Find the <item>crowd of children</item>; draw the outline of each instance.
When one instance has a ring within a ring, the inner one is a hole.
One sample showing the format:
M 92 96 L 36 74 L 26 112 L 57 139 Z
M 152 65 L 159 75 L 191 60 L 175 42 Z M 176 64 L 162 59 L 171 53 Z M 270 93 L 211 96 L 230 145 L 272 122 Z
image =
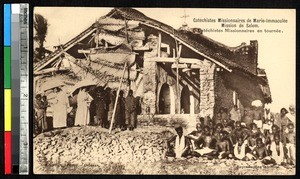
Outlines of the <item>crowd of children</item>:
M 222 107 L 213 119 L 208 118 L 200 118 L 199 122 L 196 126 L 196 130 L 184 136 L 183 135 L 183 128 L 180 126 L 175 127 L 177 134 L 167 141 L 168 150 L 165 156 L 178 158 L 185 157 L 205 157 L 208 159 L 231 159 L 248 161 L 251 160 L 260 160 L 264 164 L 284 164 L 295 165 L 295 145 L 296 141 L 295 136 L 295 108 L 290 107 L 290 113 L 284 108 L 281 109 L 280 116 L 276 116 L 270 115 L 270 110 L 266 110 L 263 114 L 264 109 L 255 108 L 251 110 L 245 109 L 243 116 L 241 116 L 238 108 L 235 106 L 230 112 L 223 108 Z

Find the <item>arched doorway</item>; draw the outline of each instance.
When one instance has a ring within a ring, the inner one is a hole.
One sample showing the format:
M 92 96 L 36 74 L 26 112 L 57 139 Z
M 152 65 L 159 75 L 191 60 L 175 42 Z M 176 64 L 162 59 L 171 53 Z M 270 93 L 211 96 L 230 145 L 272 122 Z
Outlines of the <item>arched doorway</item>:
M 182 89 L 180 102 L 181 108 L 181 113 L 188 114 L 190 114 L 190 92 L 188 87 L 186 86 Z
M 170 91 L 169 85 L 167 84 L 163 84 L 160 91 L 159 100 L 159 113 L 162 114 L 170 114 L 171 108 Z

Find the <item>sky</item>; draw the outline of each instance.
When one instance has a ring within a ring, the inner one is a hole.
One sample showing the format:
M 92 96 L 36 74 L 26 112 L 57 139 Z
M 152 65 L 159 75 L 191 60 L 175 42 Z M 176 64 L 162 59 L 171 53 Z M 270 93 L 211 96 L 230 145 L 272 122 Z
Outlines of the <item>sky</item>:
M 230 27 L 230 29 L 245 29 L 254 30 L 254 33 L 238 32 L 240 33 L 224 32 L 203 32 L 204 35 L 224 44 L 233 47 L 237 46 L 244 42 L 249 44 L 251 40 L 258 40 L 258 67 L 265 69 L 268 77 L 273 103 L 268 105 L 273 112 L 278 112 L 283 107 L 288 108 L 291 103 L 295 105 L 296 97 L 296 37 L 295 10 L 289 9 L 221 9 L 179 8 L 169 8 L 165 9 L 159 8 L 135 8 L 151 18 L 155 19 L 171 26 L 177 29 L 182 25 L 184 21 L 191 27 L 205 29 L 218 29 L 225 30 L 218 21 L 219 18 L 225 19 L 245 19 L 246 23 L 241 23 L 228 22 L 224 24 L 230 26 L 237 25 L 237 27 Z M 100 8 L 60 7 L 35 7 L 34 12 L 42 15 L 47 19 L 49 24 L 47 37 L 46 38 L 45 47 L 51 49 L 56 45 L 65 43 L 86 29 L 100 17 L 105 15 L 113 8 Z M 273 20 L 283 20 L 283 23 L 266 22 L 256 23 L 247 23 L 248 19 L 252 20 L 257 19 L 264 20 L 268 19 Z M 216 22 L 199 22 L 199 19 L 215 19 Z M 281 30 L 281 33 L 275 33 L 265 32 L 264 29 L 271 30 Z M 251 27 L 252 24 L 256 24 L 260 27 Z M 181 18 L 185 13 L 189 17 Z M 244 25 L 245 27 L 239 28 L 240 23 Z M 250 27 L 245 28 L 246 24 L 250 25 Z M 258 29 L 264 32 L 257 32 Z

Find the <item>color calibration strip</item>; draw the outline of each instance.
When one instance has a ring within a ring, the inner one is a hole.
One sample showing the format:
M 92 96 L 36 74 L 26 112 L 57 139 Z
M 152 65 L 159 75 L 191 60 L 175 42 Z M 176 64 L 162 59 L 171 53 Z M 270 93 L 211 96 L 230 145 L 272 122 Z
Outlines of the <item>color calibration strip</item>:
M 5 132 L 4 145 L 4 170 L 6 175 L 15 174 L 12 170 L 14 165 L 18 167 L 18 173 L 25 175 L 29 174 L 29 62 L 28 64 L 29 56 L 29 4 L 4 4 L 4 89 L 4 106 L 5 110 L 4 119 Z M 14 71 L 12 74 L 12 68 Z M 15 144 L 19 144 L 19 147 Z
M 11 103 L 12 99 L 11 86 L 11 4 L 4 4 L 4 112 L 5 110 L 4 117 L 4 150 L 4 173 L 7 175 L 12 174 L 12 138 L 11 127 L 12 111 L 11 107 L 12 107 Z
M 29 173 L 29 4 L 20 4 L 20 14 L 19 18 L 20 22 L 20 52 L 19 50 L 20 58 L 19 66 L 20 68 L 20 143 L 19 166 L 19 174 L 28 175 Z

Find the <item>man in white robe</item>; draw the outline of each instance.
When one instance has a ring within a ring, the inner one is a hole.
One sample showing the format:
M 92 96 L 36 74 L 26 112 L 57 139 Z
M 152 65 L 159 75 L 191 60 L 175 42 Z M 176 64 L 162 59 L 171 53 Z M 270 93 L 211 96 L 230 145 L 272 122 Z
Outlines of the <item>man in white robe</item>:
M 77 108 L 75 120 L 75 125 L 84 126 L 84 125 L 88 125 L 90 122 L 90 114 L 89 109 L 91 102 L 93 99 L 86 91 L 85 89 L 81 90 L 80 90 L 77 97 Z
M 67 110 L 69 107 L 69 101 L 66 92 L 57 88 L 56 90 L 57 94 L 57 95 L 53 103 L 53 128 L 59 128 L 66 127 L 67 125 Z

